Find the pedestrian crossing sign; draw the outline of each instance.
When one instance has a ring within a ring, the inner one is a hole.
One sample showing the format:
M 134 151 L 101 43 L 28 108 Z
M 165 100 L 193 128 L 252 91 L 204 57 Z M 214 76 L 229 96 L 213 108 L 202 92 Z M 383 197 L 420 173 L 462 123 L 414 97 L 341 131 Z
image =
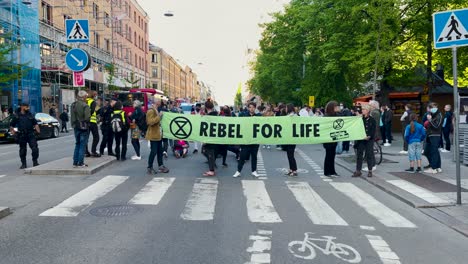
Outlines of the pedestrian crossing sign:
M 452 10 L 441 12 L 434 13 L 433 16 L 434 44 L 436 49 L 440 49 L 447 48 L 464 46 L 468 45 L 468 9 L 462 9 L 458 10 Z
M 81 20 L 73 19 L 67 19 L 65 20 L 66 26 L 66 39 L 67 43 L 89 43 L 89 21 L 85 19 L 79 19 Z

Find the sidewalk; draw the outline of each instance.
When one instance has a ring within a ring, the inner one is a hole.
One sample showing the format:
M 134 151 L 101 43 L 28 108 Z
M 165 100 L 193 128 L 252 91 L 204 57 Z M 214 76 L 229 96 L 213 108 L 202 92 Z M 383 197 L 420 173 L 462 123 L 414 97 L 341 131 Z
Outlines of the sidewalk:
M 366 173 L 363 173 L 363 179 L 375 185 L 379 188 L 385 191 L 426 214 L 454 229 L 468 236 L 468 166 L 461 164 L 462 190 L 462 206 L 456 205 L 456 167 L 453 158 L 453 150 L 449 153 L 441 153 L 442 167 L 442 173 L 433 174 L 419 173 L 409 173 L 404 171 L 409 167 L 408 155 L 399 153 L 403 148 L 403 140 L 401 134 L 394 134 L 394 140 L 391 147 L 386 147 L 382 146 L 383 156 L 383 160 L 374 173 L 374 177 L 370 178 L 365 177 Z M 336 163 L 349 171 L 350 175 L 355 169 L 355 161 L 354 152 L 350 151 L 354 154 L 337 155 Z M 428 165 L 427 158 L 423 155 L 423 166 Z

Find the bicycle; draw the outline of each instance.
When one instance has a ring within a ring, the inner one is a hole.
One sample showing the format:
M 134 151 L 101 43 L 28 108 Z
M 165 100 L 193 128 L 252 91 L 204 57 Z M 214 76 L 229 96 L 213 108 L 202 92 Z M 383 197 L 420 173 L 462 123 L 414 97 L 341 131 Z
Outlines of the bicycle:
M 316 252 L 315 248 L 322 252 L 323 254 L 327 255 L 331 254 L 340 259 L 350 263 L 360 263 L 362 259 L 359 253 L 355 249 L 348 245 L 339 243 L 332 242 L 337 237 L 327 236 L 322 236 L 322 238 L 314 238 L 310 237 L 315 233 L 307 232 L 303 241 L 293 241 L 288 244 L 288 249 L 295 257 L 308 260 L 313 260 L 316 256 Z M 325 247 L 323 248 L 316 244 L 315 242 L 326 242 Z
M 383 159 L 383 154 L 381 145 L 379 144 L 379 140 L 381 139 L 376 139 L 374 142 L 373 146 L 373 150 L 375 158 L 375 165 L 379 165 L 382 163 Z M 357 150 L 358 149 L 354 148 L 354 152 L 357 157 Z M 366 155 L 364 151 L 364 160 L 366 160 Z

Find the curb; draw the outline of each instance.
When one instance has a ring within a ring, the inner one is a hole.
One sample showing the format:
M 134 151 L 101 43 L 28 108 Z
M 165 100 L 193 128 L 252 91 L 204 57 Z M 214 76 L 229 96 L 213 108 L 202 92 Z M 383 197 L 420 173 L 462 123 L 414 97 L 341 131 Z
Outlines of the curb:
M 51 162 L 47 164 L 41 165 L 37 167 L 29 168 L 24 170 L 24 174 L 31 175 L 91 175 L 109 166 L 117 161 L 116 159 L 111 157 L 112 158 L 105 158 L 92 165 L 88 167 L 83 169 L 67 168 L 54 168 L 50 168 L 54 162 L 58 161 Z M 58 162 L 64 162 L 68 164 L 70 162 L 67 162 L 63 159 Z
M 0 207 L 0 219 L 1 219 L 7 216 L 12 213 L 10 210 L 10 208 L 6 207 Z
M 430 208 L 426 209 L 420 209 L 421 212 L 441 223 L 445 225 L 459 233 L 467 237 L 468 237 L 468 224 L 466 224 L 440 210 L 436 208 Z
M 405 203 L 415 208 L 434 208 L 440 206 L 438 205 L 432 204 L 425 201 L 420 198 L 413 195 L 393 185 L 388 183 L 380 178 L 375 176 L 370 178 L 364 176 L 359 178 L 362 179 L 391 195 Z M 349 168 L 350 163 L 339 159 L 336 159 L 335 161 L 337 165 L 343 168 L 352 173 L 355 171 L 350 169 Z

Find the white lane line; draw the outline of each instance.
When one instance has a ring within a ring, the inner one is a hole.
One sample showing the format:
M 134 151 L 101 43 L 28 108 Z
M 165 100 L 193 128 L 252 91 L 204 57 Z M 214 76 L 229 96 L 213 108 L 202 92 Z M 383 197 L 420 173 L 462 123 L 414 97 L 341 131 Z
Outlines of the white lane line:
M 314 224 L 321 225 L 327 225 L 348 226 L 347 222 L 343 219 L 321 198 L 312 188 L 308 183 L 304 182 L 286 182 L 288 187 L 294 195 L 296 199 L 301 205 L 305 210 L 307 214 Z
M 129 204 L 150 205 L 157 205 L 173 183 L 176 178 L 154 178 L 141 189 L 141 191 L 136 194 L 129 202 Z
M 257 156 L 257 172 L 261 177 L 257 178 L 260 180 L 266 180 L 267 178 L 267 174 L 266 169 L 264 163 L 263 156 L 261 150 L 259 149 Z
M 2 178 L 6 176 L 7 175 L 0 175 L 0 178 Z
M 334 182 L 330 183 L 333 187 L 347 196 L 352 200 L 358 205 L 367 211 L 370 215 L 374 216 L 377 220 L 386 226 L 391 227 L 416 228 L 416 225 L 411 222 L 396 212 L 392 210 L 383 204 L 367 193 L 363 191 L 352 183 L 340 183 Z
M 129 178 L 125 176 L 107 176 L 83 190 L 72 196 L 56 206 L 40 214 L 40 216 L 72 217 L 77 215 L 88 207 L 99 198 L 104 196 L 115 188 Z
M 376 230 L 375 227 L 372 226 L 368 226 L 360 225 L 360 229 L 365 230 L 371 231 L 375 231 Z
M 247 180 L 242 180 L 243 192 L 246 198 L 246 202 L 248 217 L 251 222 L 260 223 L 272 223 L 283 222 L 279 216 L 276 211 L 268 194 L 263 181 Z
M 441 198 L 433 194 L 433 192 L 418 186 L 405 180 L 387 180 L 387 182 L 397 187 L 418 197 L 430 203 L 437 204 L 446 204 L 451 202 L 449 201 Z
M 197 183 L 195 183 L 191 194 L 181 215 L 181 218 L 185 220 L 201 221 L 206 220 L 213 220 L 214 217 L 216 201 L 218 185 L 218 180 L 214 179 L 197 179 Z
M 380 236 L 366 235 L 366 236 L 375 252 L 377 253 L 384 264 L 386 263 L 399 264 L 401 263 L 399 258 L 396 253 L 393 252 L 386 241 L 383 240 Z
M 244 264 L 267 264 L 271 262 L 271 256 L 270 254 L 272 242 L 271 241 L 272 235 L 272 231 L 262 230 L 258 230 L 257 235 L 251 236 L 250 235 L 249 239 L 254 241 L 251 247 L 247 248 L 247 252 L 251 254 L 250 261 Z

